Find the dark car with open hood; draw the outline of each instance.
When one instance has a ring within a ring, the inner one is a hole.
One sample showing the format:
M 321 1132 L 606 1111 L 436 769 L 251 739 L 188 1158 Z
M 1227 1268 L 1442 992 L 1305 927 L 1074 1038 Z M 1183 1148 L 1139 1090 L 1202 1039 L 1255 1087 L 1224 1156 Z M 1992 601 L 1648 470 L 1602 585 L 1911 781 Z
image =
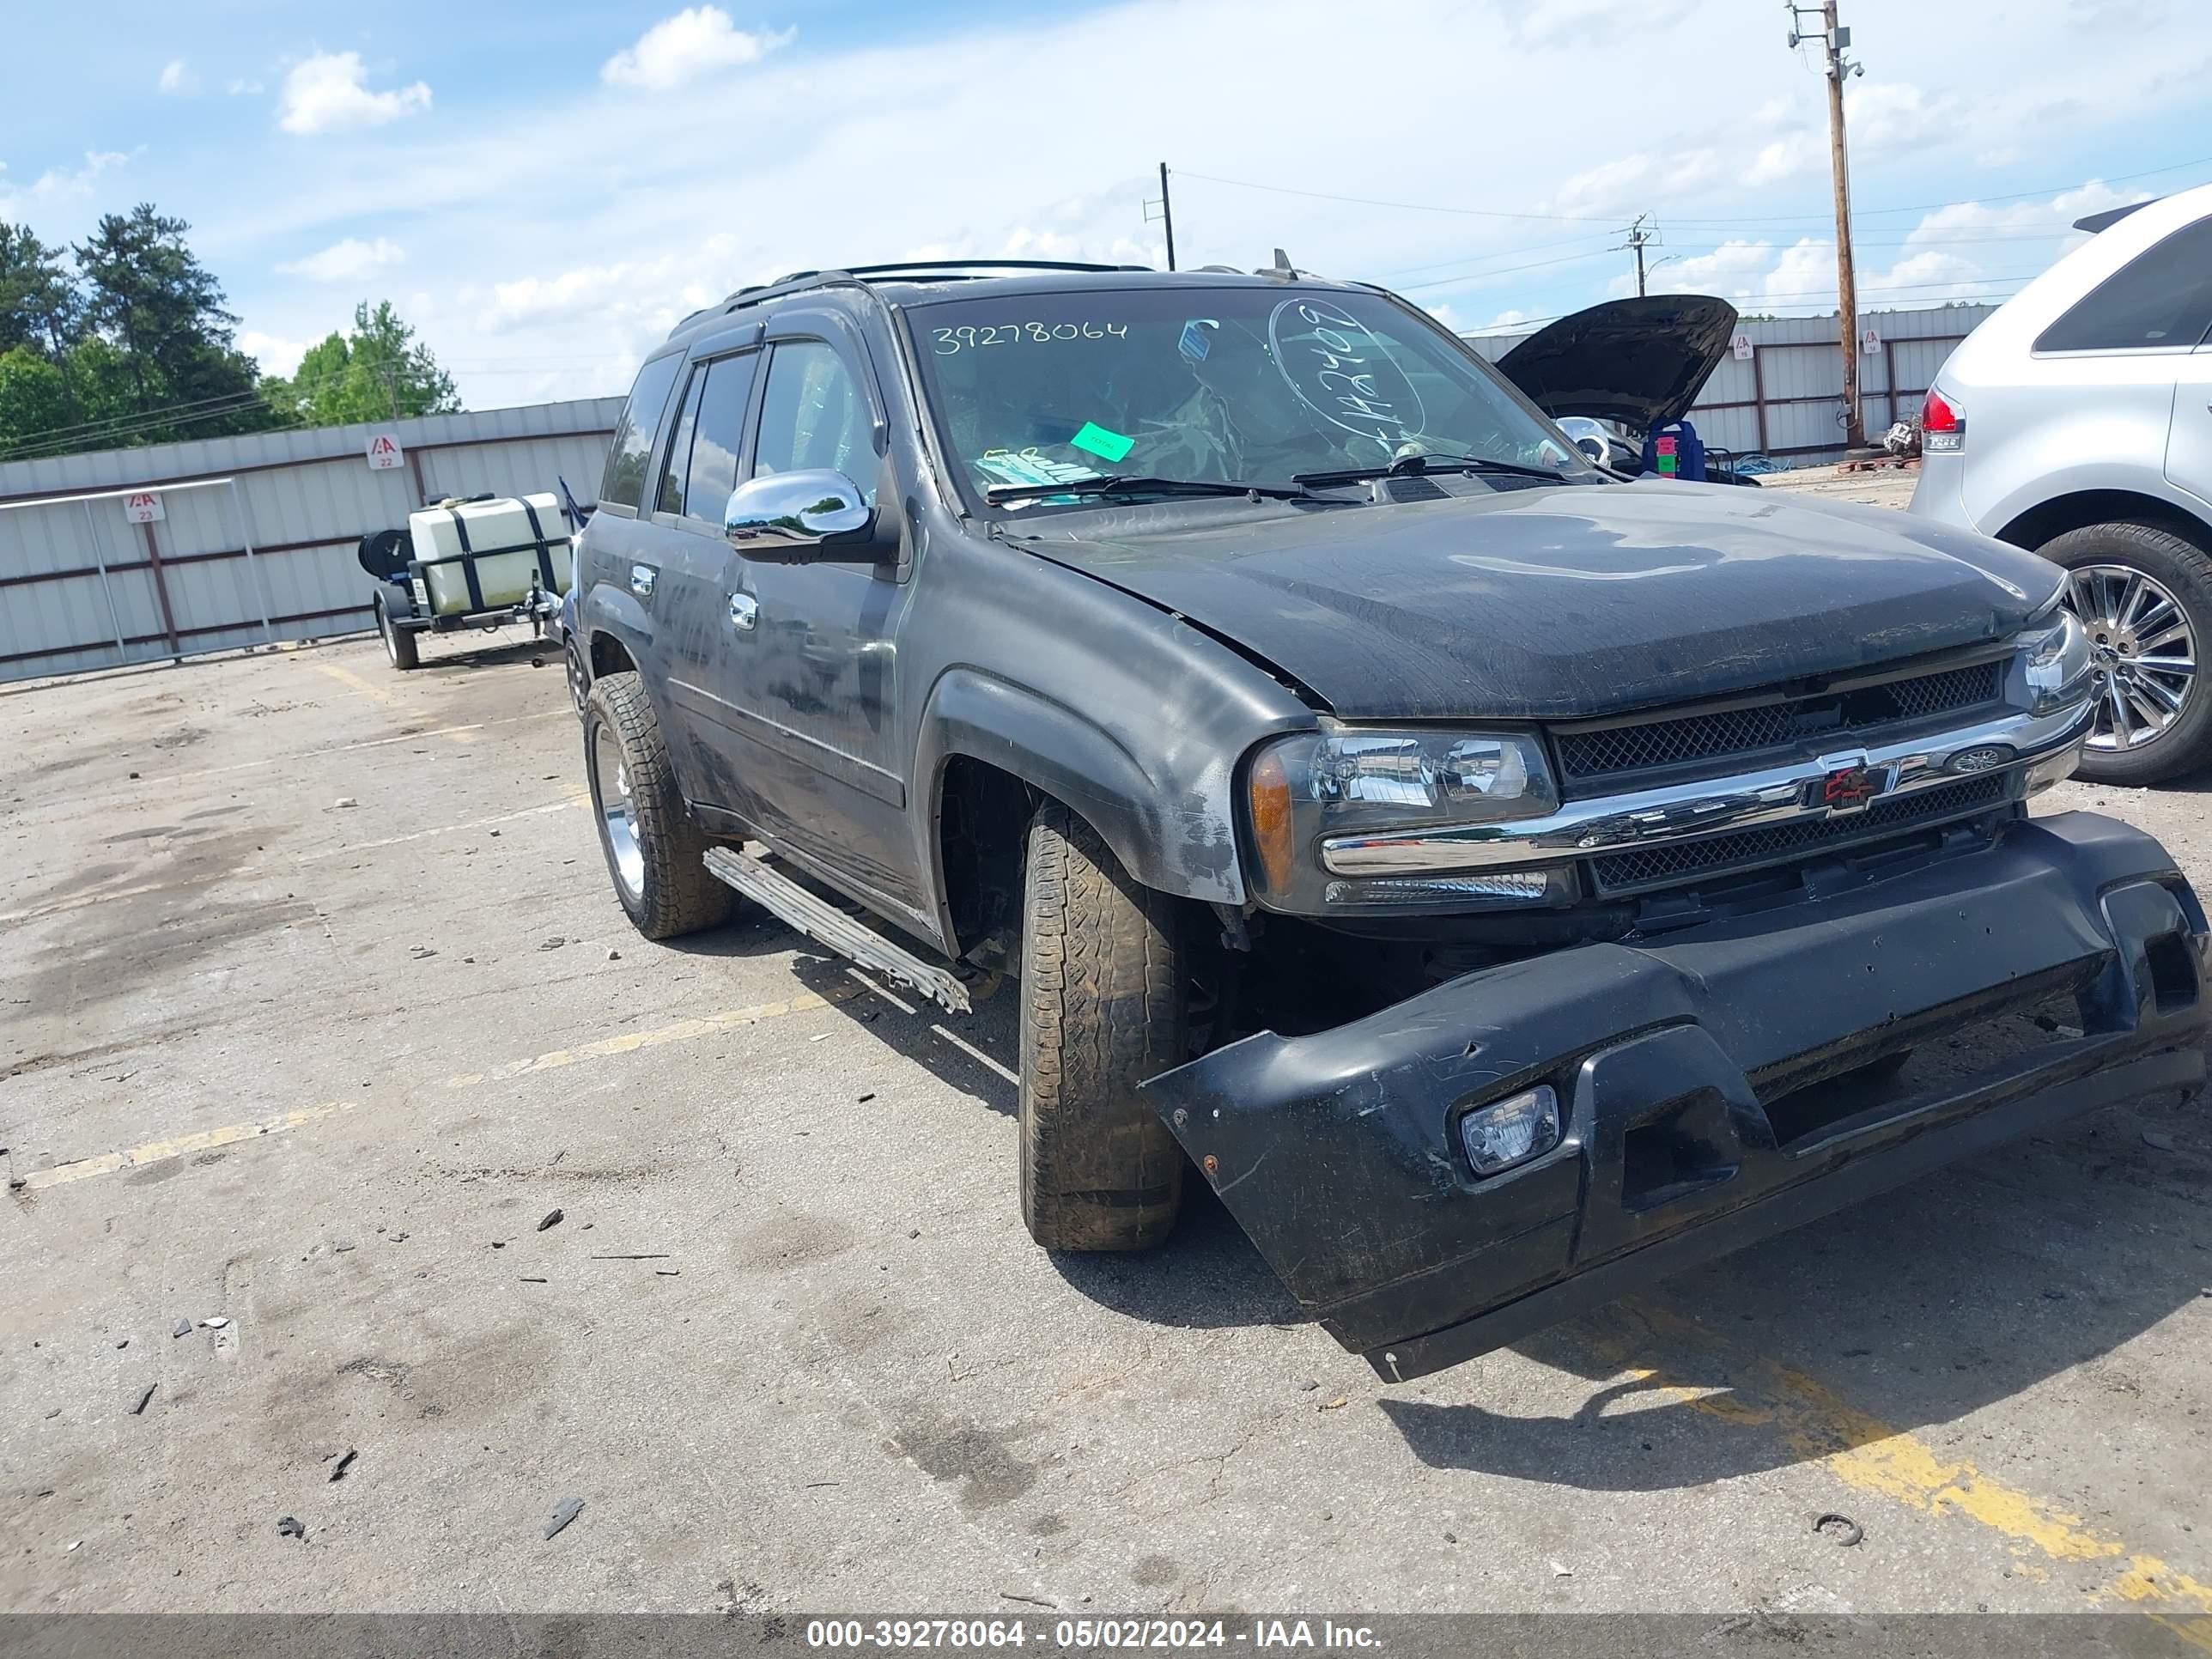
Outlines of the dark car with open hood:
M 751 902 L 878 974 L 964 1011 L 980 973 L 1011 975 L 1019 1019 L 1018 1201 L 1033 1237 L 1051 1250 L 1130 1250 L 1168 1239 L 1188 1178 L 1212 1186 L 1306 1310 L 1391 1380 L 1455 1363 L 1646 1281 L 2111 1101 L 2202 1083 L 2208 936 L 2200 902 L 2156 842 L 2089 813 L 2029 817 L 2028 800 L 2071 772 L 2092 723 L 2092 655 L 2050 566 L 2017 549 L 1907 516 L 1597 469 L 1520 386 L 1420 311 L 1379 289 L 1316 279 L 1278 263 L 1256 274 L 995 264 L 824 270 L 741 292 L 685 319 L 640 369 L 580 551 L 574 638 L 587 679 L 583 754 L 615 894 L 647 938 L 707 928 Z M 1624 341 L 1607 392 L 1638 421 L 1680 397 L 1680 354 L 1654 350 L 1644 401 Z

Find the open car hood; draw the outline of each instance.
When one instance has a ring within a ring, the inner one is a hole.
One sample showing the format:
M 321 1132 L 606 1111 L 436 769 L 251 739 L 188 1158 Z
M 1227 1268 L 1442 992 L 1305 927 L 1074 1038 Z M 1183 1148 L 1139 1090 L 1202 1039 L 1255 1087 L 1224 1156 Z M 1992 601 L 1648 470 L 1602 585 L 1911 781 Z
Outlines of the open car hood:
M 1606 302 L 1561 319 L 1513 348 L 1497 364 L 1498 369 L 1551 416 L 1583 416 L 1620 422 L 1639 434 L 1684 416 L 1730 346 L 1738 313 L 1726 300 L 1701 295 L 1656 295 Z

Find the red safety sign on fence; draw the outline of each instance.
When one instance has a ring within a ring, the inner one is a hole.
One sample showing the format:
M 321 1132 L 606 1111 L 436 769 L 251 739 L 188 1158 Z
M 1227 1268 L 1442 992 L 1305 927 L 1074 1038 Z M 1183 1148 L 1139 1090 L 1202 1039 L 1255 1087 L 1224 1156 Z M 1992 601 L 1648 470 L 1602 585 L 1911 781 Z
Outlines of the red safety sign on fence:
M 372 434 L 366 447 L 367 462 L 371 470 L 385 470 L 398 468 L 404 464 L 404 452 L 397 439 L 386 432 Z

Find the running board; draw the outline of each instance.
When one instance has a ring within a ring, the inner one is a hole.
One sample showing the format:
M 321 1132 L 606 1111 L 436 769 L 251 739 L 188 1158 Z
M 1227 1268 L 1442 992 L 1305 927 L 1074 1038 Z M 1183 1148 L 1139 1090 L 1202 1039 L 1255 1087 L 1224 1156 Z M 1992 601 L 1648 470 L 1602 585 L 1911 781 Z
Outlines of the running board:
M 965 984 L 951 971 L 917 957 L 785 876 L 756 855 L 717 846 L 705 851 L 704 864 L 712 876 L 757 902 L 796 930 L 842 956 L 933 1000 L 951 1012 L 968 1013 L 973 1012 Z

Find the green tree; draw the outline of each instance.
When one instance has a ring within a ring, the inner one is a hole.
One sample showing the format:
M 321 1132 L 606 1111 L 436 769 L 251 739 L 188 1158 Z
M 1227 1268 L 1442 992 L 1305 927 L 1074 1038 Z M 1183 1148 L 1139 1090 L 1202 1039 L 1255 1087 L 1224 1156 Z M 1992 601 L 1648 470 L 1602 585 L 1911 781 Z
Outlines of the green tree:
M 82 307 L 70 275 L 62 264 L 63 250 L 45 246 L 28 228 L 0 221 L 0 353 L 23 346 L 34 347 L 49 357 L 58 357 L 78 336 Z
M 69 385 L 61 369 L 31 345 L 19 343 L 0 354 L 0 457 L 39 436 L 70 424 L 76 414 Z
M 372 309 L 365 301 L 356 307 L 352 330 L 347 335 L 334 331 L 307 350 L 290 380 L 268 379 L 262 384 L 270 408 L 289 421 L 311 426 L 344 424 L 459 411 L 462 406 L 453 380 L 386 301 Z
M 138 427 L 119 436 L 123 442 L 143 443 L 254 430 L 273 424 L 269 410 L 257 395 L 258 366 L 234 343 L 237 317 L 226 310 L 220 283 L 201 265 L 184 240 L 189 224 L 142 204 L 130 216 L 103 215 L 93 236 L 73 248 L 84 289 L 85 315 L 89 325 L 122 353 Z

